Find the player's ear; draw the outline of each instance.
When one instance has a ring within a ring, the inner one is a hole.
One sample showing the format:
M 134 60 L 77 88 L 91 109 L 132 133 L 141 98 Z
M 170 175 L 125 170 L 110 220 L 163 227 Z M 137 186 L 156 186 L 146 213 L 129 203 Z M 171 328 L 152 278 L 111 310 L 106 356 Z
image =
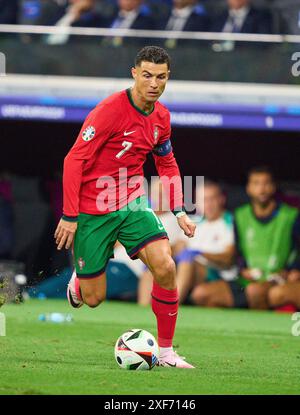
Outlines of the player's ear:
M 168 70 L 167 75 L 167 79 L 171 78 L 170 77 L 170 72 L 171 74 L 170 70 Z
M 132 67 L 131 69 L 131 73 L 133 78 L 136 79 L 137 71 L 135 67 Z

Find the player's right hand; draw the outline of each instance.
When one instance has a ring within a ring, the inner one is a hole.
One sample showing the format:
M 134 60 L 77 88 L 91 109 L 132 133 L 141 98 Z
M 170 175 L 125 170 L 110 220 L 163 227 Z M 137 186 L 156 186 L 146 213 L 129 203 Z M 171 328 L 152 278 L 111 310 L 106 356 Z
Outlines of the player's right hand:
M 66 249 L 69 249 L 72 245 L 77 227 L 77 222 L 70 222 L 63 219 L 62 218 L 58 224 L 58 225 L 54 234 L 54 237 L 56 241 L 58 251 L 59 250 L 60 250 L 65 246 Z

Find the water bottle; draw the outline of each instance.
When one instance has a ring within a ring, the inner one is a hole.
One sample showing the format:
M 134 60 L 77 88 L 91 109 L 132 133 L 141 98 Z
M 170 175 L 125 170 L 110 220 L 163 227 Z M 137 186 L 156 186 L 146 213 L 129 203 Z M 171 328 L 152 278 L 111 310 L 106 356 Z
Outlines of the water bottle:
M 62 323 L 69 323 L 73 321 L 73 316 L 70 314 L 66 314 L 54 312 L 55 313 L 52 313 L 40 314 L 38 318 L 39 321 L 47 322 Z

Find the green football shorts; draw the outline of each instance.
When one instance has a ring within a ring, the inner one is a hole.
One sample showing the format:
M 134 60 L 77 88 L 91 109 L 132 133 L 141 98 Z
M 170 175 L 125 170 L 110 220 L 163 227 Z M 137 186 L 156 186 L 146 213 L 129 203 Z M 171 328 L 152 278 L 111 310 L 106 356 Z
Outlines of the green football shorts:
M 74 246 L 74 256 L 76 271 L 79 278 L 92 278 L 98 276 L 105 271 L 108 262 L 113 256 L 115 242 L 118 240 L 125 248 L 128 254 L 132 259 L 136 259 L 138 252 L 150 242 L 161 239 L 168 238 L 167 234 L 163 225 L 159 218 L 148 205 L 148 201 L 145 196 L 141 196 L 120 210 L 106 214 L 100 215 L 92 215 L 80 213 L 78 220 L 78 227 L 75 235 Z

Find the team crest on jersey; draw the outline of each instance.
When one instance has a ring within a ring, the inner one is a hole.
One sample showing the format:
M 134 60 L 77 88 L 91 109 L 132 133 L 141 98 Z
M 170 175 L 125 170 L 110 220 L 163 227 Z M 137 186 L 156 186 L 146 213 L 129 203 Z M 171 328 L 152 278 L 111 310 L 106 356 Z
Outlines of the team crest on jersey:
M 78 260 L 78 264 L 81 271 L 84 267 L 85 265 L 85 262 L 81 256 Z
M 96 130 L 95 129 L 93 126 L 89 126 L 83 131 L 82 136 L 83 140 L 85 141 L 89 141 L 93 139 L 95 135 Z
M 158 138 L 159 134 L 159 130 L 157 126 L 155 126 L 154 133 L 154 142 L 157 143 Z

